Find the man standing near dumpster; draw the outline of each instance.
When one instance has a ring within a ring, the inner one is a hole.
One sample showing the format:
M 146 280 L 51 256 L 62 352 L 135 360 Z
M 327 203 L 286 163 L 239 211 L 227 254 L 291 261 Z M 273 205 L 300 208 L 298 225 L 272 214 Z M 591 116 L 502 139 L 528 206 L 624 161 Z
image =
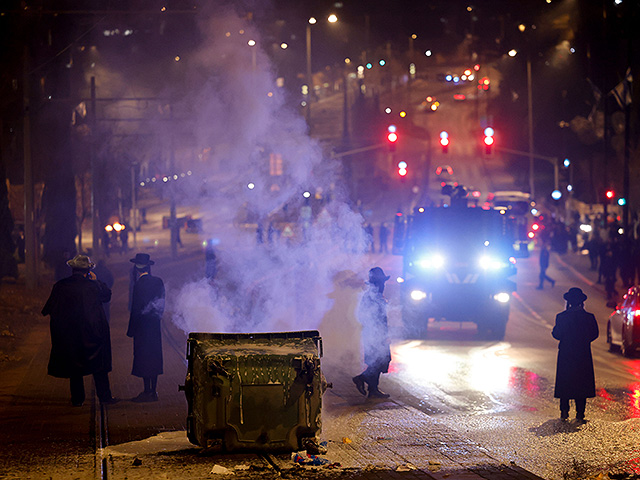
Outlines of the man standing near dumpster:
M 111 404 L 116 402 L 111 393 L 108 375 L 112 368 L 110 330 L 103 304 L 111 300 L 111 290 L 90 271 L 96 266 L 87 255 L 77 255 L 66 263 L 72 268 L 72 275 L 56 282 L 42 312 L 43 316 L 50 315 L 51 319 L 50 326 L 52 347 L 48 367 L 48 375 L 60 378 L 70 378 L 71 404 L 78 407 L 83 405 L 85 398 L 85 392 L 83 379 L 84 375 L 93 375 L 98 397 L 102 404 Z
M 557 315 L 555 325 L 552 331 L 552 336 L 559 341 L 554 397 L 560 399 L 561 420 L 567 420 L 569 415 L 569 400 L 574 398 L 576 409 L 576 421 L 584 423 L 586 399 L 595 396 L 595 382 L 594 369 L 590 344 L 599 336 L 598 325 L 594 315 L 584 310 L 584 301 L 588 298 L 580 288 L 574 287 L 569 289 L 563 296 L 567 303 L 566 310 Z
M 378 387 L 380 374 L 388 372 L 389 364 L 391 360 L 390 347 L 388 336 L 387 309 L 387 301 L 383 295 L 385 283 L 389 278 L 380 267 L 374 267 L 369 272 L 369 280 L 367 284 L 367 289 L 362 295 L 357 313 L 358 319 L 362 325 L 362 341 L 364 349 L 364 358 L 367 369 L 352 379 L 358 390 L 362 395 L 366 395 L 365 384 L 368 384 L 368 398 L 388 398 L 389 394 L 380 391 Z
M 139 276 L 133 287 L 130 318 L 127 332 L 127 336 L 132 337 L 134 342 L 134 353 L 132 375 L 143 378 L 144 386 L 144 391 L 132 400 L 136 402 L 152 402 L 158 400 L 157 389 L 157 376 L 163 373 L 163 363 L 161 333 L 161 319 L 164 311 L 165 301 L 165 290 L 163 282 L 160 278 L 151 275 L 151 267 L 155 262 L 151 260 L 149 254 L 139 253 L 131 260 Z

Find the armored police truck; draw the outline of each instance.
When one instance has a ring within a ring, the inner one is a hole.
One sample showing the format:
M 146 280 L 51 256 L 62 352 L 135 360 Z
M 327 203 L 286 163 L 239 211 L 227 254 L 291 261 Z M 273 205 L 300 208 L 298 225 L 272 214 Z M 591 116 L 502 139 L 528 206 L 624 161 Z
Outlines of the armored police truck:
M 428 332 L 427 326 L 429 321 L 474 322 L 482 336 L 498 340 L 503 340 L 508 319 L 511 296 L 516 289 L 516 283 L 510 279 L 516 272 L 513 244 L 513 230 L 507 215 L 499 211 L 468 206 L 461 197 L 449 206 L 440 207 L 417 208 L 411 216 L 397 215 L 394 233 L 394 253 L 403 256 L 403 273 L 401 286 L 403 323 L 408 335 L 424 337 Z

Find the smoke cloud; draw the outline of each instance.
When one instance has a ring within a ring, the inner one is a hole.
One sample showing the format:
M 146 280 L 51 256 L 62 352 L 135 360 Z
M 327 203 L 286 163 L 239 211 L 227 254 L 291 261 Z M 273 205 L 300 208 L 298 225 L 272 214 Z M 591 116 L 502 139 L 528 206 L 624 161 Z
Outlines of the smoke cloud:
M 205 219 L 203 241 L 215 237 L 217 242 L 218 276 L 214 282 L 201 278 L 169 292 L 173 320 L 183 331 L 234 332 L 283 331 L 321 328 L 321 333 L 334 341 L 353 342 L 351 330 L 357 327 L 353 313 L 355 292 L 362 284 L 362 275 L 355 276 L 371 267 L 362 262 L 366 244 L 361 215 L 351 209 L 341 182 L 340 165 L 324 153 L 320 145 L 308 135 L 307 125 L 297 105 L 291 105 L 276 83 L 272 67 L 263 51 L 260 36 L 230 8 L 219 9 L 200 24 L 203 43 L 196 55 L 190 57 L 185 80 L 187 88 L 178 110 L 195 121 L 194 142 L 210 149 L 193 173 L 204 183 L 199 189 L 189 188 L 179 192 L 185 202 L 199 205 L 199 215 Z M 282 231 L 268 239 L 269 222 Z M 263 228 L 264 244 L 257 241 L 256 224 Z M 341 288 L 349 290 L 352 295 L 342 296 Z M 307 200 L 302 196 L 306 190 L 312 196 Z M 248 46 L 248 40 L 255 40 L 256 46 Z M 294 234 L 287 238 L 287 226 Z M 352 318 L 344 318 L 346 310 Z

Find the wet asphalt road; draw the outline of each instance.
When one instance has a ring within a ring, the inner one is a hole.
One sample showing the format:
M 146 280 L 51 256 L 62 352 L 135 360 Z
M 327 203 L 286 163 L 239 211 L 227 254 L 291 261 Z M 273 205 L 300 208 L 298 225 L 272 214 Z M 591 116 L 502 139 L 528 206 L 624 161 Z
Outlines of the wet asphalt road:
M 291 478 L 345 476 L 355 478 L 385 478 L 389 474 L 430 478 L 459 469 L 466 459 L 472 462 L 514 463 L 544 478 L 580 478 L 579 467 L 586 471 L 633 470 L 637 455 L 640 387 L 638 359 L 627 359 L 607 349 L 604 334 L 608 314 L 599 285 L 588 285 L 595 277 L 583 268 L 586 259 L 572 256 L 554 260 L 548 273 L 558 281 L 554 289 L 537 290 L 537 257 L 519 260 L 518 290 L 504 342 L 479 341 L 471 324 L 431 324 L 426 340 L 402 338 L 397 306 L 397 287 L 391 283 L 386 293 L 390 301 L 390 324 L 394 336 L 392 368 L 380 385 L 393 396 L 386 402 L 367 402 L 354 390 L 349 378 L 360 371 L 357 323 L 348 317 L 354 308 L 361 282 L 352 271 L 337 276 L 332 315 L 319 326 L 325 342 L 324 373 L 335 386 L 325 394 L 323 439 L 329 444 L 328 460 L 341 466 L 335 470 L 296 467 L 287 455 L 271 457 L 250 454 L 211 456 L 188 444 L 184 437 L 186 402 L 176 387 L 184 381 L 184 333 L 168 322 L 164 348 L 166 370 L 160 381 L 161 402 L 139 405 L 128 401 L 140 392 L 139 379 L 130 376 L 131 344 L 123 335 L 126 328 L 126 260 L 113 267 L 118 279 L 112 304 L 112 331 L 114 354 L 112 389 L 123 401 L 107 408 L 109 449 L 99 451 L 112 478 L 210 478 L 214 465 L 235 469 L 237 476 L 251 478 L 287 475 Z M 43 374 L 49 347 L 45 321 L 42 336 L 30 339 L 32 357 L 25 370 L 17 370 L 3 388 L 2 457 L 0 478 L 95 478 L 95 462 L 91 404 L 74 411 L 66 403 L 66 384 Z M 557 343 L 550 334 L 555 314 L 563 308 L 562 293 L 577 284 L 589 295 L 586 307 L 598 317 L 602 336 L 593 344 L 598 396 L 587 403 L 588 425 L 558 424 L 557 400 L 552 397 Z M 165 258 L 155 270 L 171 288 L 196 274 L 201 262 L 199 252 L 181 257 L 183 279 L 176 275 L 176 264 Z M 373 255 L 369 259 L 393 275 L 399 273 L 399 257 Z M 396 472 L 407 464 L 422 466 L 422 471 Z M 478 451 L 489 457 L 476 458 Z

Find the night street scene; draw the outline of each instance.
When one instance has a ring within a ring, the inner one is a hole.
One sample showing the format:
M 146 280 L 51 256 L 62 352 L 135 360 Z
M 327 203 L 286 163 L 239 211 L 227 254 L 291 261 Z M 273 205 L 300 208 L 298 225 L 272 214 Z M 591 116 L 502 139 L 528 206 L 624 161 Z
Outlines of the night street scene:
M 268 0 L 4 0 L 0 3 L 0 269 L 0 480 L 305 479 L 600 480 L 640 479 L 640 2 L 633 0 L 324 1 Z

